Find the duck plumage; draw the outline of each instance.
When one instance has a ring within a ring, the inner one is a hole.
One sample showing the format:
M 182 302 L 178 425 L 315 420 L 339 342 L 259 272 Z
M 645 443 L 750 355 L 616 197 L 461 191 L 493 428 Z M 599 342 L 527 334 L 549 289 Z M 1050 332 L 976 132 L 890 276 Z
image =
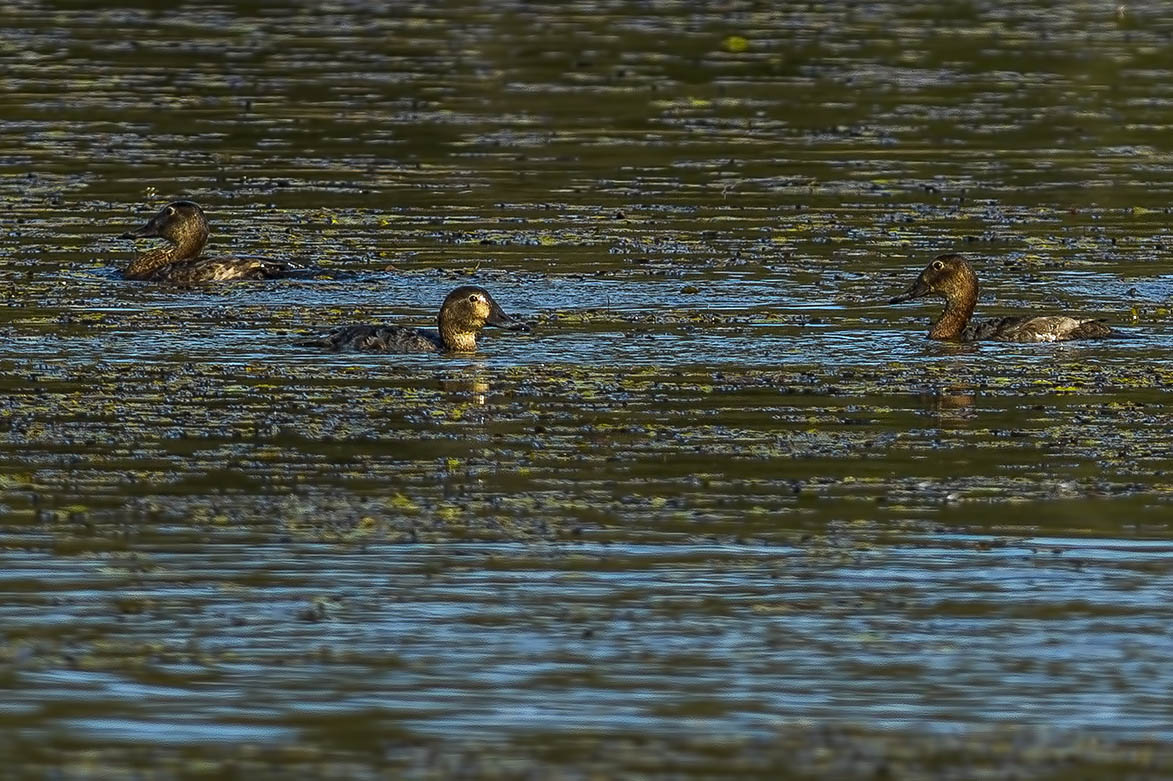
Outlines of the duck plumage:
M 138 255 L 123 272 L 126 279 L 162 281 L 184 284 L 219 281 L 268 279 L 307 273 L 308 269 L 293 263 L 246 256 L 211 257 L 201 255 L 211 234 L 204 210 L 193 202 L 184 200 L 171 203 L 164 207 L 150 220 L 140 228 L 123 234 L 121 238 L 161 238 L 168 242 L 166 246 L 148 250 Z
M 298 342 L 299 345 L 325 348 L 334 351 L 352 351 L 382 353 L 420 353 L 475 352 L 477 335 L 484 326 L 495 326 L 510 330 L 529 331 L 530 327 L 525 323 L 505 313 L 486 289 L 476 286 L 462 286 L 449 293 L 440 308 L 437 331 L 394 325 L 354 325 L 338 328 L 319 338 Z
M 945 299 L 945 308 L 933 325 L 929 333 L 930 338 L 966 342 L 982 341 L 1025 342 L 1053 342 L 1121 336 L 1126 335 L 1111 328 L 1104 319 L 1057 315 L 1004 317 L 971 321 L 978 297 L 978 280 L 970 264 L 961 255 L 947 254 L 933 258 L 906 292 L 889 300 L 893 304 L 930 296 Z

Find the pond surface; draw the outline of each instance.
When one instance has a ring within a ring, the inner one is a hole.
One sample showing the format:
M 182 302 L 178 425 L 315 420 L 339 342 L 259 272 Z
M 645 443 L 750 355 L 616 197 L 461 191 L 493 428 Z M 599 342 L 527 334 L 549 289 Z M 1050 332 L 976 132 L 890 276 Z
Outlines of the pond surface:
M 973 778 L 1063 773 L 1077 766 L 1136 778 L 1173 772 L 1173 468 L 1171 387 L 1173 10 L 1160 2 L 926 3 L 441 2 L 428 4 L 143 3 L 97 10 L 89 3 L 10 0 L 0 12 L 0 750 L 25 768 L 75 777 L 129 773 L 450 777 L 722 773 Z M 983 280 L 980 312 L 1077 311 L 1109 319 L 1135 338 L 1078 344 L 957 346 L 925 338 L 938 303 L 885 306 L 935 253 L 964 251 Z M 119 278 L 135 248 L 117 237 L 177 197 L 201 202 L 214 225 L 210 250 L 312 260 L 324 270 L 312 279 L 175 288 Z M 428 324 L 449 288 L 483 284 L 507 310 L 535 323 L 533 334 L 486 331 L 478 354 L 451 358 L 319 354 L 294 342 L 337 324 L 380 320 Z

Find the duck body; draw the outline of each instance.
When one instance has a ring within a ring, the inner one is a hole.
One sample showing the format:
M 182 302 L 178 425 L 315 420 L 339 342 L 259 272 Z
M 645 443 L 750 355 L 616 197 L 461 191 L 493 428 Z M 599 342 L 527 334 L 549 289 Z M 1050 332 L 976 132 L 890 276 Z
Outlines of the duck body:
M 971 321 L 979 290 L 977 277 L 969 263 L 959 255 L 949 254 L 935 257 L 920 274 L 908 290 L 888 301 L 893 304 L 930 296 L 945 299 L 945 309 L 934 323 L 929 333 L 930 338 L 963 342 L 994 341 L 1027 343 L 1032 342 L 1052 342 L 1127 336 L 1122 332 L 1112 329 L 1103 319 L 1058 315 L 1004 317 Z
M 1018 342 L 1049 342 L 1112 337 L 1116 333 L 1103 319 L 1082 319 L 1064 315 L 1048 315 L 993 318 L 971 322 L 963 330 L 958 339 L 963 342 L 989 341 Z
M 333 351 L 349 351 L 383 353 L 441 353 L 447 351 L 439 333 L 434 331 L 393 325 L 355 325 L 337 329 L 318 339 L 299 343 L 303 346 L 316 346 L 325 347 Z
M 481 329 L 488 325 L 519 331 L 531 331 L 527 324 L 505 313 L 485 288 L 475 286 L 462 286 L 449 293 L 441 306 L 438 318 L 438 327 L 435 331 L 395 325 L 354 325 L 338 328 L 321 337 L 296 343 L 301 346 L 321 347 L 333 351 L 354 351 L 376 353 L 449 353 L 475 352 L 477 348 L 476 339 Z
M 309 269 L 292 263 L 253 257 L 211 257 L 202 255 L 210 233 L 206 216 L 198 205 L 190 201 L 176 201 L 164 207 L 153 218 L 140 228 L 123 234 L 122 238 L 161 238 L 167 241 L 167 246 L 140 253 L 124 271 L 124 278 L 135 280 L 163 281 L 182 284 L 249 279 L 268 279 L 308 273 Z
M 288 263 L 253 257 L 200 257 L 195 259 L 175 262 L 165 262 L 161 265 L 140 265 L 137 269 L 133 263 L 124 273 L 125 278 L 135 280 L 161 281 L 182 284 L 236 280 L 254 280 L 269 279 L 292 276 L 307 269 Z

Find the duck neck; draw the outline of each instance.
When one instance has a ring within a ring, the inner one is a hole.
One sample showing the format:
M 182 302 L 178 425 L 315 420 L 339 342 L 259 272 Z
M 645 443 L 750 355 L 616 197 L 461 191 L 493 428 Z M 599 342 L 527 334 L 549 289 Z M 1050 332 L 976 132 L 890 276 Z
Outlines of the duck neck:
M 476 332 L 461 328 L 453 324 L 441 321 L 439 331 L 441 339 L 446 349 L 453 352 L 476 352 Z
M 199 256 L 207 242 L 208 234 L 206 230 L 184 234 L 177 240 L 168 239 L 168 245 L 141 253 L 131 262 L 126 271 L 126 275 L 133 278 L 146 276 L 169 264 L 193 259 Z
M 934 324 L 929 334 L 930 338 L 942 340 L 954 340 L 959 339 L 976 306 L 976 289 L 959 296 L 947 298 L 945 308 L 941 315 Z

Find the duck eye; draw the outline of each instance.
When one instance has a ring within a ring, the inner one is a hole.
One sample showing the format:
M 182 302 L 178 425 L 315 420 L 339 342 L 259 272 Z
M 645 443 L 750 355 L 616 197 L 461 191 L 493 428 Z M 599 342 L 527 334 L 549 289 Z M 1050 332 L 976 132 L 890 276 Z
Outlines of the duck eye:
M 166 211 L 169 216 L 173 216 L 176 214 L 176 210 L 172 205 L 171 207 L 170 205 L 166 207 Z
M 932 268 L 936 270 L 942 270 L 944 267 L 944 263 L 940 260 L 932 262 Z
M 469 297 L 469 301 L 475 303 L 479 300 L 479 296 L 475 294 L 471 294 Z

